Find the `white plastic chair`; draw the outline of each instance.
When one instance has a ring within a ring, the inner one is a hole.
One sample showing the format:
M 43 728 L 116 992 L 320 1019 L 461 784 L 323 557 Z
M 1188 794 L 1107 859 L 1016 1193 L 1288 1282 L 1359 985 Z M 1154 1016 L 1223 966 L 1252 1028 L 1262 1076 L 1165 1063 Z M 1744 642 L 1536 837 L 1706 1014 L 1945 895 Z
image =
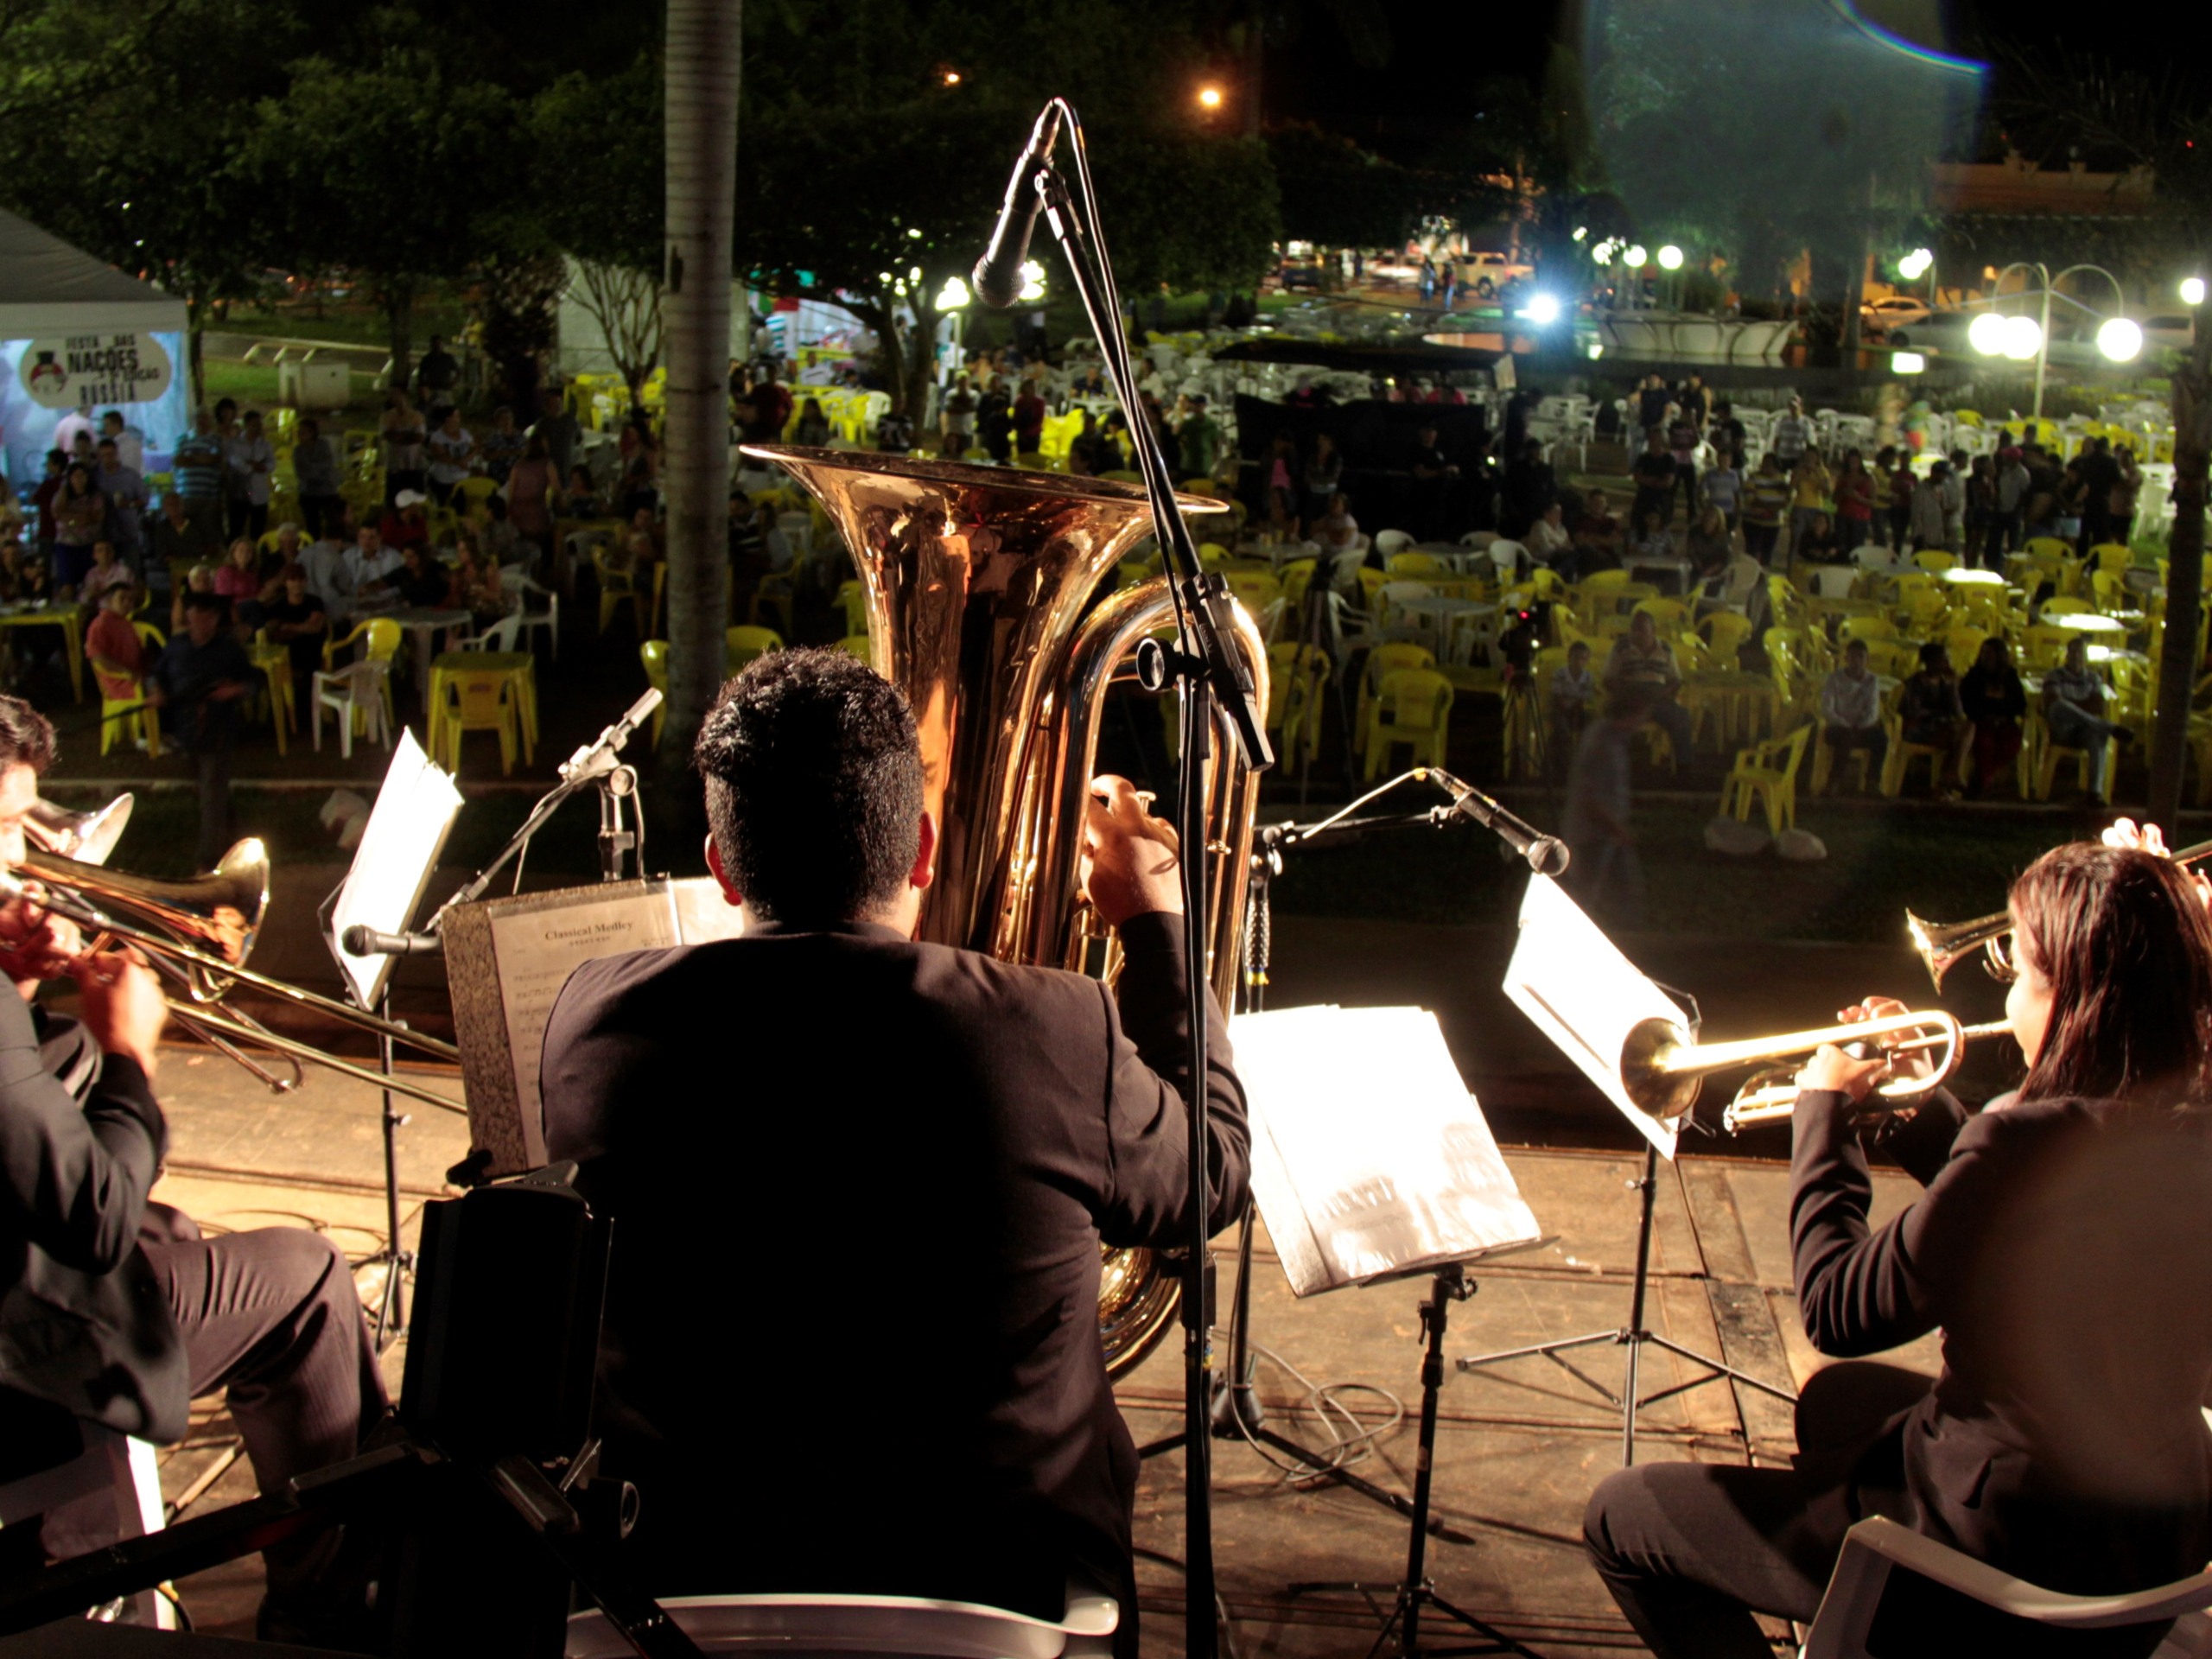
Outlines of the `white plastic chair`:
M 1056 1623 L 976 1604 L 861 1595 L 748 1595 L 664 1599 L 661 1603 L 679 1627 L 706 1653 L 837 1654 L 889 1659 L 1103 1659 L 1111 1654 L 1119 1608 L 1111 1597 L 1071 1585 L 1064 1617 Z M 570 1617 L 565 1649 L 566 1659 L 625 1659 L 632 1651 L 601 1614 L 594 1611 Z
M 1519 582 L 1524 563 L 1529 562 L 1529 556 L 1525 545 L 1516 541 L 1501 538 L 1491 541 L 1487 551 L 1501 586 L 1509 586 Z
M 389 750 L 393 739 L 386 720 L 384 686 L 389 670 L 388 663 L 362 660 L 332 671 L 317 671 L 312 679 L 311 697 L 313 747 L 320 753 L 323 709 L 327 708 L 338 713 L 340 756 L 350 760 L 357 714 L 362 721 L 365 739 L 374 739 Z
M 551 660 L 557 664 L 558 658 L 560 594 L 537 583 L 524 570 L 502 570 L 501 579 L 503 590 L 515 606 L 522 632 L 526 638 L 543 629 L 549 638 Z M 532 609 L 530 601 L 533 595 L 547 601 L 543 609 Z
M 48 1464 L 0 1484 L 0 1529 L 29 1525 L 64 1506 L 73 1506 L 72 1520 L 88 1529 L 83 1537 L 55 1537 L 48 1528 L 49 1542 L 65 1554 L 81 1553 L 161 1530 L 166 1522 L 154 1446 L 52 1408 L 10 1395 L 4 1409 L 9 1418 L 24 1411 L 60 1425 L 64 1418 L 75 1428 L 77 1450 L 72 1455 L 65 1438 L 56 1433 L 53 1450 L 60 1460 L 28 1459 Z M 150 1590 L 133 1596 L 137 1622 L 171 1630 L 178 1628 L 175 1607 L 168 1598 Z M 112 1499 L 112 1509 L 94 1516 L 84 1503 L 99 1494 Z M 8 1426 L 10 1453 L 21 1462 L 25 1449 L 11 1421 Z
M 476 635 L 459 640 L 459 648 L 465 651 L 486 652 L 503 653 L 516 652 L 519 648 L 519 636 L 524 620 L 518 612 L 503 617 Z
M 1376 550 L 1386 563 L 1392 556 L 1413 546 L 1415 539 L 1410 533 L 1400 530 L 1385 529 L 1376 532 L 1373 538 L 1373 544 Z
M 2048 1591 L 2011 1576 L 1886 1518 L 1875 1517 L 1852 1527 L 1802 1653 L 1802 1659 L 1871 1659 L 1866 1643 L 1893 1570 L 1900 1567 L 1993 1609 L 2057 1631 L 2097 1632 L 2177 1620 L 2152 1659 L 2180 1659 L 2212 1651 L 2212 1622 L 2202 1611 L 2212 1606 L 2212 1569 L 2170 1585 L 2126 1595 L 2072 1596 Z

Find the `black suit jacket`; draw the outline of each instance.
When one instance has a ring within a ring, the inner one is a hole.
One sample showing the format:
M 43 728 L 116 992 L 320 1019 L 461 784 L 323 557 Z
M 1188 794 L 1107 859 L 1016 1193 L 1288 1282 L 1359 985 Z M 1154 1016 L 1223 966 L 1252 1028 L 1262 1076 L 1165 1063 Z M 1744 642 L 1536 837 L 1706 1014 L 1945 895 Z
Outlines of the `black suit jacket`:
M 2099 1100 L 2013 1102 L 1968 1118 L 1947 1094 L 1932 1098 L 1896 1146 L 1901 1162 L 1928 1182 L 1924 1196 L 1878 1232 L 1866 1226 L 1871 1180 L 1844 1096 L 1808 1090 L 1796 1105 L 1791 1219 L 1796 1285 L 1807 1332 L 1823 1352 L 1854 1356 L 1891 1347 L 1941 1327 L 1944 1364 L 1930 1394 L 1895 1421 L 1858 1462 L 1866 1511 L 1889 1513 L 1982 1560 L 2056 1590 L 2089 1594 L 2147 1587 L 2197 1572 L 2212 1555 L 2212 1442 L 2200 1410 L 2212 1388 L 2212 1132 L 2201 1111 L 2178 1115 Z
M 615 1223 L 601 1402 L 610 1471 L 638 1481 L 643 1512 L 632 1543 L 658 1594 L 772 1588 L 956 1596 L 1057 1614 L 1071 1565 L 1119 1583 L 1128 1571 L 1136 1458 L 1109 1389 L 1096 1326 L 1101 1244 L 1176 1245 L 1186 1236 L 1187 1017 L 1179 922 L 1147 915 L 1125 926 L 1119 1006 L 1099 982 L 907 939 L 868 924 L 803 933 L 757 926 L 741 940 L 596 960 L 570 977 L 548 1023 L 542 1075 L 548 1155 L 580 1160 L 582 1190 Z M 1245 1193 L 1249 1144 L 1241 1090 L 1217 1019 L 1207 1065 L 1213 1229 L 1231 1218 Z
M 130 1058 L 106 1056 L 83 1104 L 54 1076 L 40 1038 L 45 1023 L 10 985 L 0 984 L 0 1385 L 61 1406 L 122 1432 L 163 1441 L 182 1437 L 189 1403 L 187 1363 L 174 1319 L 137 1243 L 145 1204 L 166 1145 L 166 1124 L 142 1068 Z

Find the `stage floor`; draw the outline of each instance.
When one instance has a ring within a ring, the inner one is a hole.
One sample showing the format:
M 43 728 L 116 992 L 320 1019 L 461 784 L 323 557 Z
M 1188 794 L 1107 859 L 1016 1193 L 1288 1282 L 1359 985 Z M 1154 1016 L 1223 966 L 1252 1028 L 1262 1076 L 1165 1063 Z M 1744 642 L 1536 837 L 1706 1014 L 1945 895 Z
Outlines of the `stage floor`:
M 1589 1490 L 1621 1461 L 1619 1411 L 1558 1364 L 1532 1357 L 1473 1375 L 1450 1370 L 1442 1395 L 1435 1479 L 1436 1513 L 1473 1541 L 1432 1542 L 1428 1567 L 1439 1592 L 1547 1656 L 1636 1650 L 1636 1644 L 1581 1555 L 1579 1520 Z M 279 1100 L 206 1051 L 172 1048 L 158 1080 L 173 1128 L 168 1170 L 156 1193 L 213 1230 L 297 1224 L 327 1230 L 357 1259 L 382 1243 L 381 1161 L 374 1091 L 324 1071 Z M 1217 1440 L 1215 1521 L 1219 1584 L 1242 1657 L 1363 1654 L 1379 1622 L 1359 1592 L 1288 1593 L 1301 1580 L 1358 1580 L 1387 1602 L 1404 1565 L 1407 1525 L 1394 1513 L 1338 1487 L 1292 1479 L 1243 1442 Z M 1799 1383 L 1820 1363 L 1803 1340 L 1789 1281 L 1786 1165 L 1746 1159 L 1690 1155 L 1659 1171 L 1650 1327 L 1778 1386 Z M 1627 1153 L 1507 1146 L 1507 1159 L 1551 1243 L 1479 1272 L 1478 1294 L 1452 1309 L 1447 1352 L 1456 1357 L 1619 1328 L 1629 1317 L 1641 1159 Z M 1356 1469 L 1378 1484 L 1409 1493 L 1419 1389 L 1421 1280 L 1295 1300 L 1262 1236 L 1255 1239 L 1252 1326 L 1268 1426 L 1312 1446 L 1330 1437 L 1307 1402 L 1320 1387 L 1376 1439 Z M 1783 1459 L 1792 1449 L 1788 1408 L 1749 1389 L 1708 1383 L 1656 1403 L 1641 1415 L 1638 1459 Z M 1147 1654 L 1181 1654 L 1183 1505 L 1179 1452 L 1147 1462 L 1136 1516 Z M 188 1442 L 162 1454 L 165 1496 L 199 1510 L 251 1496 L 251 1480 L 216 1402 L 201 1402 Z M 409 1226 L 467 1145 L 463 1119 L 411 1103 L 399 1164 Z M 187 1579 L 181 1588 L 197 1628 L 216 1634 L 250 1634 L 261 1573 L 253 1560 Z M 1173 1338 L 1121 1386 L 1119 1398 L 1141 1444 L 1180 1427 L 1180 1356 Z M 1624 1351 L 1607 1343 L 1566 1357 L 1609 1391 L 1621 1388 Z M 1644 1352 L 1644 1394 L 1693 1381 L 1699 1370 L 1656 1349 Z M 1887 1170 L 1876 1173 L 1877 1222 L 1910 1198 L 1910 1181 Z M 1234 1294 L 1235 1236 L 1223 1240 L 1222 1306 Z M 1932 1339 L 1897 1357 L 1932 1370 Z M 358 1274 L 365 1301 L 374 1303 L 381 1276 L 372 1268 Z M 386 1357 L 396 1392 L 404 1344 Z

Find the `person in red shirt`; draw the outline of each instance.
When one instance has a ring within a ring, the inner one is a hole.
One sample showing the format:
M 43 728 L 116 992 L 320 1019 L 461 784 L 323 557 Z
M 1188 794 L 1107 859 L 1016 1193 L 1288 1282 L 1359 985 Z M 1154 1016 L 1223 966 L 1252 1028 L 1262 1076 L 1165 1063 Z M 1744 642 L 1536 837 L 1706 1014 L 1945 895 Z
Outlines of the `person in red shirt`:
M 111 701 L 136 701 L 139 696 L 139 683 L 144 664 L 141 641 L 130 618 L 138 596 L 135 585 L 127 582 L 107 588 L 103 595 L 100 608 L 88 628 L 85 642 L 86 653 L 92 661 L 104 697 Z M 122 671 L 111 675 L 109 668 Z
M 378 528 L 385 548 L 403 552 L 410 545 L 428 551 L 430 545 L 430 534 L 424 506 L 427 497 L 416 491 L 403 490 L 396 496 L 393 506 L 383 515 Z
M 1045 402 L 1038 393 L 1033 381 L 1025 379 L 1012 407 L 1016 454 L 1037 453 L 1047 410 Z

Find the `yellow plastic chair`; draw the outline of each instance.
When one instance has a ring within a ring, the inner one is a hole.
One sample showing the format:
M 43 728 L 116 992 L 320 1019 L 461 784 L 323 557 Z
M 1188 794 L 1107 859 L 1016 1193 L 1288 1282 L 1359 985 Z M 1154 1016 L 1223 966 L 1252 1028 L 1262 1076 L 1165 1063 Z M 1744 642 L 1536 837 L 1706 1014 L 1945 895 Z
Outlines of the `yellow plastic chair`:
M 447 770 L 457 775 L 465 734 L 470 731 L 496 731 L 500 743 L 503 776 L 512 775 L 519 734 L 516 677 L 505 669 L 481 671 L 448 670 L 440 678 L 441 705 L 435 720 Z
M 2089 613 L 2096 608 L 2092 601 L 2075 597 L 2065 596 L 2055 596 L 2044 601 L 2038 614 L 2040 618 Z
M 250 660 L 264 675 L 267 684 L 270 718 L 281 758 L 288 754 L 288 734 L 296 733 L 296 707 L 290 656 L 287 645 L 269 640 L 265 628 L 257 632 L 255 642 L 249 653 Z
M 1893 715 L 1885 721 L 1888 741 L 1879 786 L 1882 796 L 1893 798 L 1899 795 L 1912 762 L 1924 759 L 1929 764 L 1930 791 L 1940 793 L 1946 785 L 1945 770 L 1953 764 L 1957 752 L 1953 746 L 1912 743 L 1904 740 L 1901 721 Z
M 1734 668 L 1739 664 L 1741 646 L 1753 632 L 1753 625 L 1748 617 L 1734 612 L 1720 611 L 1709 613 L 1697 623 L 1697 632 L 1704 640 L 1716 668 Z
M 1364 661 L 1355 719 L 1354 747 L 1364 753 L 1367 728 L 1383 677 L 1401 669 L 1433 669 L 1437 664 L 1433 654 L 1427 647 L 1413 642 L 1395 641 L 1376 645 L 1370 650 Z
M 390 670 L 397 657 L 404 633 L 397 621 L 383 616 L 365 620 L 343 637 L 326 643 L 323 652 L 323 669 L 327 673 L 335 666 L 339 652 L 358 641 L 361 643 L 363 659 L 385 664 L 387 671 L 380 684 L 387 728 L 397 727 L 396 710 L 390 685 Z
M 639 659 L 650 687 L 661 691 L 664 700 L 653 711 L 651 737 L 652 746 L 658 749 L 665 719 L 666 698 L 669 684 L 667 657 L 669 643 L 663 639 L 649 639 L 639 643 Z
M 2106 543 L 2094 545 L 2088 552 L 2097 571 L 2123 575 L 2135 566 L 2134 550 L 2125 543 Z
M 102 693 L 100 754 L 105 756 L 119 737 L 130 733 L 143 740 L 149 756 L 159 756 L 162 749 L 158 709 L 144 701 L 143 675 L 136 674 L 107 659 L 94 656 L 90 661 Z M 135 625 L 142 645 L 141 660 L 150 664 L 166 644 L 161 630 L 150 624 L 141 623 Z M 108 688 L 110 681 L 130 683 L 130 690 L 120 699 L 110 696 Z
M 1416 551 L 1406 551 L 1395 554 L 1386 559 L 1384 568 L 1389 576 L 1416 578 L 1452 574 L 1444 561 L 1432 555 Z
M 1962 676 L 1973 666 L 1989 635 L 1989 632 L 1979 626 L 1961 623 L 1951 627 L 1944 639 L 1946 653 L 1955 672 Z
M 1877 640 L 1891 640 L 1899 637 L 1899 629 L 1887 616 L 1876 615 L 1847 616 L 1839 624 L 1839 635 L 1844 643 L 1855 639 L 1871 642 Z
M 603 543 L 594 542 L 591 546 L 590 558 L 600 586 L 599 632 L 603 635 L 610 626 L 616 609 L 624 603 L 631 605 L 633 624 L 640 634 L 651 634 L 651 621 L 640 613 L 639 601 L 645 597 L 638 589 L 634 569 L 613 566 L 613 550 Z
M 862 585 L 858 580 L 849 580 L 841 583 L 835 595 L 835 602 L 844 613 L 847 633 L 859 633 L 868 632 L 868 621 L 865 592 Z
M 1630 617 L 1639 613 L 1650 615 L 1660 635 L 1663 637 L 1675 636 L 1689 631 L 1693 625 L 1690 606 L 1684 601 L 1654 596 L 1638 599 L 1630 612 Z
M 836 642 L 836 647 L 869 666 L 874 666 L 871 636 L 864 633 L 844 636 Z
M 1748 821 L 1754 798 L 1763 806 L 1770 834 L 1779 836 L 1786 828 L 1795 829 L 1796 781 L 1814 725 L 1808 722 L 1784 735 L 1739 751 L 1722 788 L 1720 812 L 1741 821 Z
M 1273 574 L 1256 571 L 1238 571 L 1227 575 L 1226 581 L 1230 592 L 1255 620 L 1261 619 L 1268 607 L 1281 598 L 1281 584 Z
M 1913 554 L 1913 563 L 1924 571 L 1933 575 L 1938 575 L 1955 568 L 1959 562 L 1956 556 L 1948 552 L 1936 550 L 1923 550 Z
M 2134 596 L 2127 586 L 2123 572 L 2101 568 L 2089 572 L 2091 603 L 2094 609 L 2107 615 L 2136 608 Z
M 774 630 L 749 625 L 728 627 L 725 632 L 725 677 L 734 676 L 747 664 L 760 657 L 784 648 L 784 639 Z
M 1392 671 L 1382 679 L 1367 724 L 1364 777 L 1370 781 L 1377 776 L 1394 747 L 1402 744 L 1409 749 L 1409 764 L 1442 766 L 1447 752 L 1449 716 L 1454 694 L 1451 681 L 1431 669 L 1405 668 Z
M 1326 651 L 1319 646 L 1288 641 L 1269 646 L 1268 729 L 1281 734 L 1280 753 L 1285 769 L 1294 766 L 1301 747 L 1309 756 L 1318 753 L 1325 701 L 1323 693 L 1332 667 Z

